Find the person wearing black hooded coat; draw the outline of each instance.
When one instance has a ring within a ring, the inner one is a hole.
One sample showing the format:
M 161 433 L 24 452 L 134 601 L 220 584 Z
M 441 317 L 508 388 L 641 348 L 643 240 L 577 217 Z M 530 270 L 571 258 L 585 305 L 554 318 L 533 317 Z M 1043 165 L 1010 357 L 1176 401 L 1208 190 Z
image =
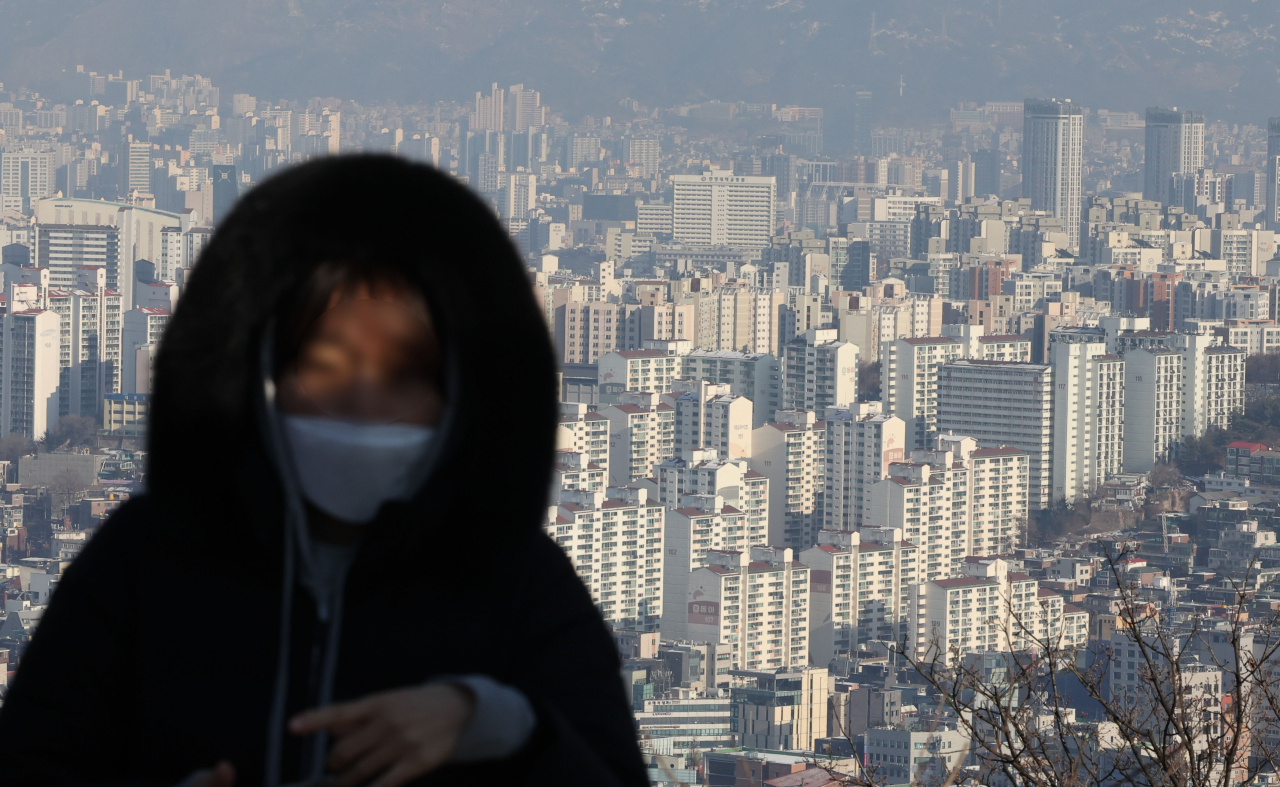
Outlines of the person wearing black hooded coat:
M 147 489 L 116 511 L 66 571 L 27 650 L 0 714 L 0 785 L 174 785 L 221 760 L 235 766 L 237 786 L 305 779 L 305 739 L 281 731 L 272 696 L 279 690 L 286 718 L 317 703 L 316 643 L 328 637 L 315 600 L 291 573 L 288 496 L 264 429 L 263 357 L 291 304 L 323 259 L 373 260 L 422 290 L 443 348 L 449 414 L 435 438 L 432 470 L 409 501 L 385 503 L 368 526 L 346 576 L 330 692 L 335 703 L 453 675 L 485 675 L 524 694 L 537 722 L 521 749 L 502 759 L 442 765 L 414 784 L 647 785 L 611 637 L 569 560 L 541 530 L 551 476 L 557 403 L 552 348 L 520 260 L 492 213 L 465 188 L 432 169 L 384 156 L 349 156 L 295 166 L 246 194 L 206 247 L 160 344 L 149 423 Z M 271 739 L 279 740 L 277 773 L 267 773 Z

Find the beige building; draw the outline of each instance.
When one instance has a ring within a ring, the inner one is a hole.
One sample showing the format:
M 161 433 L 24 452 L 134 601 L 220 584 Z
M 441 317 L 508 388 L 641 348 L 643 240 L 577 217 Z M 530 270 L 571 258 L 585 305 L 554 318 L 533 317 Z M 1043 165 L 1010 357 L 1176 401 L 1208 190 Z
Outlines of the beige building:
M 145 433 L 149 409 L 149 394 L 105 394 L 102 398 L 102 428 L 107 434 L 125 436 L 141 436 Z
M 817 739 L 828 737 L 828 698 L 831 680 L 825 667 L 772 671 L 739 671 L 732 675 L 730 694 L 731 703 L 737 708 L 736 724 L 739 743 L 743 748 L 779 751 L 813 751 Z
M 940 366 L 963 356 L 963 345 L 959 340 L 947 337 L 925 337 L 897 340 L 881 345 L 882 399 L 886 412 L 902 419 L 906 425 L 908 446 L 914 448 L 928 447 L 936 430 L 938 381 Z
M 701 380 L 692 381 L 676 380 L 672 386 L 672 393 L 662 399 L 675 409 L 675 456 L 686 457 L 690 451 L 713 450 L 720 456 L 732 459 L 749 457 L 752 449 L 752 430 L 754 417 L 752 401 L 744 396 L 732 394 L 729 384 L 714 384 Z

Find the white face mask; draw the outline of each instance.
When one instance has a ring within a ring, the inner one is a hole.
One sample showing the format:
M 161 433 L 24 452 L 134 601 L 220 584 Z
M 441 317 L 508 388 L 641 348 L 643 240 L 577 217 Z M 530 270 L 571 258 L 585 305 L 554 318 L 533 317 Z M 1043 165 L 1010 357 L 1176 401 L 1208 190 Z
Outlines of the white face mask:
M 372 520 L 383 503 L 394 500 L 406 500 L 414 493 L 412 473 L 417 463 L 423 456 L 436 430 L 432 427 L 397 423 L 368 425 L 310 416 L 282 415 L 284 430 L 304 497 L 317 507 L 335 518 L 349 523 L 364 524 Z

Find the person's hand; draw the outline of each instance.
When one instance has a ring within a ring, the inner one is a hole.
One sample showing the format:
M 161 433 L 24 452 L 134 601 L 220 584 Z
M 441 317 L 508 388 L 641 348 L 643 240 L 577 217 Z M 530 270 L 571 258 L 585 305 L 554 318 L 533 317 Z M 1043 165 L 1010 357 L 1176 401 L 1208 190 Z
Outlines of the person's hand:
M 235 777 L 234 767 L 228 762 L 224 760 L 219 762 L 214 768 L 195 772 L 190 775 L 181 783 L 180 787 L 234 787 Z
M 337 787 L 357 787 L 373 780 L 370 787 L 397 787 L 438 767 L 451 756 L 473 713 L 474 700 L 467 690 L 451 684 L 430 684 L 424 686 L 397 690 L 302 713 L 292 719 L 288 725 L 294 734 L 303 735 L 326 729 L 335 740 L 327 761 L 329 769 L 338 776 Z

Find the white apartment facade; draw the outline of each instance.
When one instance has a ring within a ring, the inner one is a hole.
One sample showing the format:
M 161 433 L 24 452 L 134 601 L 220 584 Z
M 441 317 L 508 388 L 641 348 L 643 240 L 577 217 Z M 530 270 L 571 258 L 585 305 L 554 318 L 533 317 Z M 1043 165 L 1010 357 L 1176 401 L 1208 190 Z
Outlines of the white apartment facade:
M 901 418 L 907 426 L 908 447 L 925 448 L 931 445 L 937 426 L 939 370 L 943 365 L 963 356 L 963 344 L 951 337 L 923 337 L 897 340 L 881 344 L 882 398 L 886 412 Z
M 1095 489 L 1113 475 L 1123 471 L 1124 387 L 1124 361 L 1118 356 L 1107 353 L 1105 343 L 1056 341 L 1050 344 L 1050 358 L 1054 371 L 1054 413 L 1053 500 L 1073 501 L 1082 496 L 1092 496 Z
M 959 438 L 937 451 L 915 450 L 908 462 L 890 464 L 890 476 L 872 486 L 869 520 L 875 526 L 902 530 L 904 539 L 918 545 L 920 549 L 917 577 L 922 581 L 954 576 L 966 557 L 972 553 L 971 514 L 971 471 L 964 459 L 976 446 L 972 438 Z
M 1009 554 L 1023 542 L 1028 516 L 1030 458 L 1028 452 L 1012 447 L 977 449 L 969 455 L 967 462 L 972 470 L 971 554 L 977 556 Z
M 734 175 L 731 171 L 713 170 L 702 174 L 669 176 L 673 192 L 672 231 L 674 240 L 694 246 L 730 246 L 744 248 L 762 248 L 768 246 L 773 235 L 776 191 L 776 179 L 772 177 Z
M 654 466 L 672 457 L 674 450 L 674 409 L 669 404 L 659 403 L 657 394 L 625 394 L 623 402 L 603 408 L 600 412 L 609 421 L 609 458 L 608 463 L 611 485 L 623 486 L 652 476 Z
M 3 315 L 3 346 L 0 350 L 0 375 L 0 423 L 4 434 L 15 434 L 37 441 L 56 424 L 59 416 L 58 388 L 60 375 L 60 317 L 49 309 L 30 308 Z
M 686 599 L 690 640 L 717 643 L 717 670 L 772 670 L 807 667 L 809 657 L 809 568 L 795 560 L 792 549 L 758 546 L 745 551 L 707 552 L 707 565 L 692 572 Z
M 916 582 L 919 547 L 902 539 L 901 529 L 869 528 L 861 531 L 821 530 L 817 545 L 800 553 L 800 561 L 810 569 L 810 644 L 811 662 L 819 666 L 828 664 L 835 656 L 854 652 L 864 643 L 877 640 L 898 643 L 906 632 L 909 586 Z
M 664 539 L 665 552 L 663 577 L 665 600 L 662 628 L 664 640 L 681 640 L 690 638 L 688 611 L 686 601 L 690 576 L 699 568 L 708 565 L 707 556 L 712 551 L 747 552 L 752 546 L 765 546 L 766 530 L 760 529 L 748 533 L 746 512 L 726 503 L 723 497 L 716 495 L 686 495 L 681 497 L 679 506 L 667 512 Z
M 909 613 L 908 646 L 915 659 L 923 663 L 939 662 L 948 665 L 970 653 L 991 652 L 1042 652 L 1048 647 L 1064 649 L 1085 647 L 1088 639 L 1088 613 L 1077 609 L 1067 610 L 1062 597 L 1053 591 L 1039 589 L 1039 581 L 1025 574 L 1010 571 L 1004 559 L 974 559 L 964 564 L 965 575 L 919 583 L 910 588 L 911 608 Z
M 776 422 L 765 425 L 753 431 L 753 451 L 750 463 L 752 468 L 769 479 L 770 498 L 769 513 L 769 544 L 801 550 L 813 545 L 823 522 L 823 497 L 825 492 L 826 426 L 812 411 L 796 411 L 778 410 L 775 415 Z
M 672 387 L 674 392 L 662 399 L 674 408 L 674 454 L 685 458 L 691 451 L 713 449 L 721 456 L 732 459 L 746 458 L 750 456 L 754 413 L 752 403 L 748 398 L 730 393 L 730 386 L 726 384 L 713 384 L 702 381 L 676 380 Z
M 643 631 L 658 631 L 662 617 L 665 507 L 647 500 L 645 490 L 609 489 L 604 492 L 561 492 L 561 503 L 550 507 L 544 531 L 566 552 L 604 619 L 619 628 Z
M 1054 373 L 1051 365 L 978 360 L 957 360 L 943 367 L 940 380 L 938 426 L 939 430 L 974 437 L 981 448 L 1015 447 L 1029 454 L 1028 505 L 1031 512 L 1047 508 L 1052 504 L 1054 429 L 1053 411 Z
M 827 408 L 825 419 L 827 425 L 823 527 L 828 530 L 852 530 L 863 527 L 872 485 L 887 476 L 889 465 L 905 459 L 906 427 L 902 419 L 879 411 L 878 403 L 865 403 L 841 409 Z
M 848 342 L 838 341 L 836 329 L 811 329 L 785 346 L 783 357 L 783 408 L 790 410 L 812 410 L 821 412 L 830 407 L 846 407 L 857 400 L 858 347 Z
M 615 350 L 601 356 L 598 362 L 598 381 L 601 386 L 620 385 L 624 391 L 663 393 L 671 392 L 672 384 L 680 368 L 680 359 L 660 350 L 642 349 L 638 350 Z
M 712 451 L 696 451 L 685 457 L 678 457 L 665 461 L 656 467 L 656 488 L 653 493 L 658 501 L 674 510 L 689 496 L 700 496 L 704 498 L 719 498 L 743 513 L 746 539 L 751 543 L 768 543 L 769 479 L 751 469 L 746 459 L 721 459 Z
M 683 357 L 680 378 L 686 380 L 703 380 L 710 383 L 729 385 L 729 393 L 747 397 L 753 403 L 753 428 L 763 425 L 774 412 L 782 407 L 782 374 L 780 360 L 772 354 L 748 352 L 700 350 L 695 349 Z
M 120 338 L 121 356 L 121 383 L 124 393 L 138 393 L 139 379 L 146 379 L 146 374 L 140 377 L 137 362 L 138 348 L 145 345 L 159 346 L 164 330 L 171 318 L 170 309 L 155 307 L 139 307 L 125 312 L 122 316 L 122 326 Z M 147 356 L 154 357 L 154 352 Z
M 561 403 L 561 414 L 557 430 L 556 445 L 558 450 L 571 451 L 585 455 L 589 462 L 607 471 L 609 463 L 609 420 L 607 416 L 595 411 L 587 411 L 587 405 L 579 403 Z

